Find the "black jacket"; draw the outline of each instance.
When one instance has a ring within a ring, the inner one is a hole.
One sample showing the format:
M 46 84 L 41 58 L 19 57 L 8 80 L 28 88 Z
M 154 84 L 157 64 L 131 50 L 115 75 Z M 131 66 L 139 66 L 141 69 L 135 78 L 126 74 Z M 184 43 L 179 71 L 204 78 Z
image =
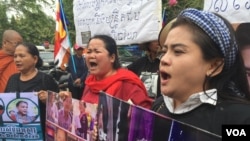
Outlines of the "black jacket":
M 163 115 L 184 123 L 197 127 L 215 134 L 221 136 L 222 127 L 223 123 L 224 125 L 229 124 L 250 124 L 250 104 L 229 101 L 218 99 L 217 103 L 215 106 L 208 104 L 203 104 L 196 108 L 186 113 L 180 114 L 174 114 L 170 113 L 166 106 L 164 102 L 163 97 L 159 97 L 153 104 L 152 106 L 152 110 Z M 160 132 L 160 134 L 166 134 L 167 127 L 162 126 L 167 124 L 163 122 L 165 121 L 157 121 L 156 125 L 157 124 L 159 124 L 163 127 L 159 129 L 154 132 Z M 164 132 L 164 128 L 166 128 L 165 130 Z

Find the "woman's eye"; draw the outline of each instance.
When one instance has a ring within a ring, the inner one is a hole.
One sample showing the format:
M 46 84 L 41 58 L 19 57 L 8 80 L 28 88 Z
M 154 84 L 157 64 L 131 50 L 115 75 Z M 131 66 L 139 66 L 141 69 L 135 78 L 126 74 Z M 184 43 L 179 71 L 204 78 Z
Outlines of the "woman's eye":
M 175 50 L 174 53 L 176 54 L 180 54 L 184 52 L 180 50 L 179 50 Z

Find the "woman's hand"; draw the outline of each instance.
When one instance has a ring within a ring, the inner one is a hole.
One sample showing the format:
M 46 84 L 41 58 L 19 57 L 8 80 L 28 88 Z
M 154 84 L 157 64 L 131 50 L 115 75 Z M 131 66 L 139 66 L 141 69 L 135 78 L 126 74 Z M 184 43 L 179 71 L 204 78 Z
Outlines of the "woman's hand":
M 71 92 L 67 91 L 60 91 L 59 93 L 59 97 L 63 100 L 67 97 L 72 97 L 72 96 Z
M 47 98 L 48 96 L 48 92 L 43 90 L 39 91 L 37 94 L 39 99 L 44 103 L 46 103 Z
M 81 83 L 81 79 L 79 78 L 77 78 L 74 82 L 75 85 L 80 86 Z

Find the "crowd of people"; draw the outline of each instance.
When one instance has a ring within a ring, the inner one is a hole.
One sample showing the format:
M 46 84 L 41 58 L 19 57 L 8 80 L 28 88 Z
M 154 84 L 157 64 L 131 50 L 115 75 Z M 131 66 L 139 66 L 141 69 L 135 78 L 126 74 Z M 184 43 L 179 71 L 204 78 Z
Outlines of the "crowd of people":
M 163 115 L 205 130 L 220 136 L 222 124 L 250 124 L 250 23 L 242 23 L 234 30 L 231 24 L 224 18 L 218 14 L 190 8 L 184 10 L 172 21 L 161 29 L 159 36 L 159 40 L 151 41 L 143 44 L 142 48 L 147 52 L 145 56 L 137 60 L 126 68 L 122 68 L 119 62 L 116 42 L 110 35 L 96 35 L 90 38 L 87 47 L 87 51 L 84 57 L 82 55 L 83 48 L 78 45 L 74 45 L 75 55 L 70 58 L 69 63 L 69 71 L 71 74 L 69 81 L 70 87 L 69 91 L 59 91 L 58 85 L 51 76 L 38 70 L 41 66 L 43 62 L 35 45 L 23 42 L 22 36 L 17 31 L 11 30 L 7 30 L 3 33 L 2 46 L 0 52 L 0 92 L 38 92 L 39 104 L 40 111 L 45 113 L 48 90 L 58 93 L 62 98 L 63 107 L 59 111 L 54 104 L 55 94 L 50 99 L 50 104 L 47 109 L 50 113 L 57 112 L 47 117 L 50 121 L 55 121 L 63 128 L 71 131 L 73 118 L 72 112 L 72 98 L 81 100 L 79 104 L 80 113 L 77 119 L 82 121 L 75 128 L 75 132 L 85 139 L 87 138 L 87 128 L 81 127 L 87 124 L 87 116 L 85 112 L 86 103 L 98 104 L 100 91 L 102 91 L 114 97 L 135 105 L 148 109 Z M 166 139 L 165 135 L 164 125 L 166 125 L 163 120 L 154 121 L 154 125 L 161 125 L 162 128 L 154 129 L 162 136 L 153 136 L 152 138 L 158 141 Z M 92 127 L 94 131 L 92 135 L 93 140 L 98 140 L 98 128 Z M 45 134 L 45 114 L 41 114 L 41 119 L 42 129 Z M 17 104 L 17 109 L 21 104 L 27 107 L 29 105 L 23 101 Z M 33 120 L 28 117 L 27 120 Z

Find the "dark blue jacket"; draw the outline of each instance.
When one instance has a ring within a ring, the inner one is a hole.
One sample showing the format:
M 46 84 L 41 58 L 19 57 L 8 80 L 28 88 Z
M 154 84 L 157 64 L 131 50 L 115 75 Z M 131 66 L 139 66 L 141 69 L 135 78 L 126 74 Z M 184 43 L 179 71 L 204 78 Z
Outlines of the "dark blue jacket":
M 81 83 L 82 81 L 84 85 L 84 82 L 88 73 L 88 69 L 85 62 L 85 58 L 83 56 L 80 58 L 75 55 L 73 55 L 74 63 L 73 63 L 72 58 L 72 56 L 70 56 L 68 64 L 69 69 L 68 67 L 69 74 L 70 72 L 71 74 L 70 78 L 69 76 L 69 81 L 68 81 L 70 85 L 73 85 L 73 83 L 77 78 L 81 78 Z M 75 64 L 76 72 L 74 70 L 74 65 L 72 65 Z

